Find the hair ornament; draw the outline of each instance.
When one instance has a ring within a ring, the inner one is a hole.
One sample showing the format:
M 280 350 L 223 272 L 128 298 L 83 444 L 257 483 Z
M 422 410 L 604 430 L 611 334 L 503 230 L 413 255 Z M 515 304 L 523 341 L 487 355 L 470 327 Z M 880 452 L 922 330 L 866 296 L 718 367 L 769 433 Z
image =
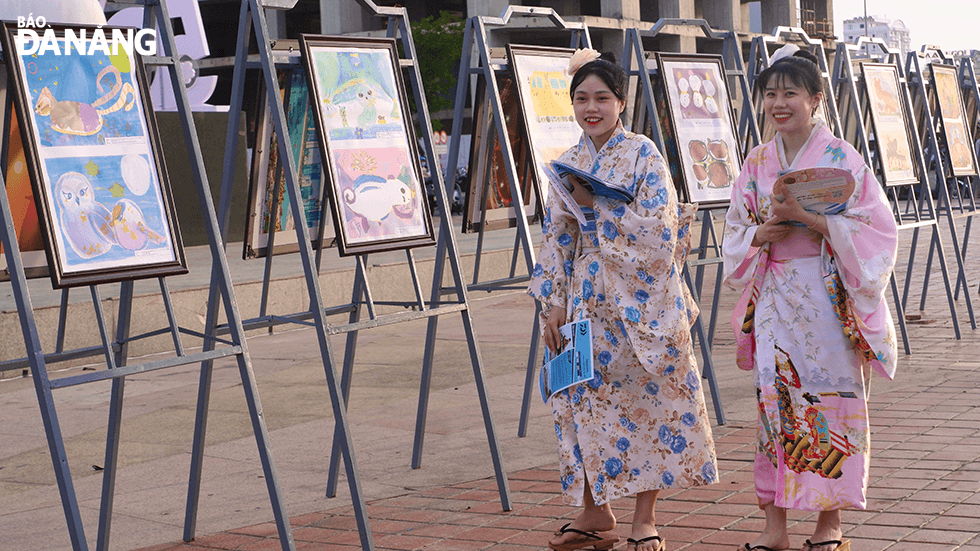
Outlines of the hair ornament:
M 775 52 L 771 58 L 770 62 L 770 66 L 774 64 L 778 61 L 784 58 L 791 57 L 798 51 L 801 49 L 794 44 L 786 44 L 780 48 Z
M 593 49 L 580 49 L 575 51 L 570 59 L 566 71 L 567 75 L 571 76 L 575 74 L 580 68 L 586 64 L 599 59 L 601 53 Z

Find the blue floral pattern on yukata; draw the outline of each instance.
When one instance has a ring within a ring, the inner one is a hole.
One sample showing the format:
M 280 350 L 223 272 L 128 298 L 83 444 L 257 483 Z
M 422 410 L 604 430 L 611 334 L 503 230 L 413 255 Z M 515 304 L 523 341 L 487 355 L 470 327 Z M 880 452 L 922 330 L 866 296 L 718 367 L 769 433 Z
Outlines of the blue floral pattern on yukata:
M 560 160 L 635 192 L 636 199 L 629 204 L 597 196 L 595 204 L 596 223 L 581 227 L 554 192 L 547 197 L 543 237 L 528 292 L 543 304 L 544 313 L 552 306 L 565 307 L 569 320 L 591 318 L 596 378 L 556 395 L 552 401 L 561 467 L 560 478 L 566 503 L 582 505 L 585 484 L 589 483 L 597 504 L 642 491 L 703 485 L 717 481 L 715 454 L 695 356 L 691 345 L 690 328 L 699 311 L 679 274 L 689 248 L 689 227 L 697 206 L 679 203 L 662 156 L 648 138 L 624 131 L 621 126 L 594 159 L 584 139 L 560 156 Z

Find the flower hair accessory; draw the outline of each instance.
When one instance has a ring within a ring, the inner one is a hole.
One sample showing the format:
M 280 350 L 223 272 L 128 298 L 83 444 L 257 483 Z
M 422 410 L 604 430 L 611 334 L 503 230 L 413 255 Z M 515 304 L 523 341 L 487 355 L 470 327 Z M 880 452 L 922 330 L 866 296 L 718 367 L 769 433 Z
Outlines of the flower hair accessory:
M 570 76 L 574 75 L 580 68 L 586 64 L 596 60 L 601 56 L 600 52 L 592 49 L 580 49 L 575 51 L 572 57 L 570 58 L 566 73 Z
M 794 44 L 787 44 L 777 50 L 773 55 L 770 61 L 770 65 L 774 64 L 781 59 L 793 56 L 800 48 Z

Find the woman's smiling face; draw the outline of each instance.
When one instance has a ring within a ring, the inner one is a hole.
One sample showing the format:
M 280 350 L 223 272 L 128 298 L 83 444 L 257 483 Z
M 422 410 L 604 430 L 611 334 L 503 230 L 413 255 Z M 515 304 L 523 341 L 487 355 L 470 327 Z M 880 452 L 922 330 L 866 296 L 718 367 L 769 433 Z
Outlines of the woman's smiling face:
M 812 127 L 811 120 L 822 94 L 812 95 L 804 88 L 795 84 L 789 79 L 782 75 L 778 75 L 770 80 L 765 89 L 763 105 L 766 115 L 777 131 L 785 135 L 791 135 L 801 132 L 809 133 Z
M 625 108 L 625 101 L 619 99 L 615 95 L 601 78 L 593 74 L 582 80 L 574 92 L 572 98 L 573 107 L 577 122 L 584 131 L 592 140 L 597 150 L 603 146 L 618 126 L 620 115 Z

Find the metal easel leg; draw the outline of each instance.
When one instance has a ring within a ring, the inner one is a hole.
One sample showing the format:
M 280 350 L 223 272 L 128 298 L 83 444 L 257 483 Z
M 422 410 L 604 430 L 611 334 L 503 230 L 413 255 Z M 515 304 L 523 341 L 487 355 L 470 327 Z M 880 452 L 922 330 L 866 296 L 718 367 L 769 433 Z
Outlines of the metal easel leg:
M 107 551 L 109 546 L 116 477 L 118 466 L 118 452 L 122 423 L 125 377 L 112 378 L 106 442 L 106 449 L 103 470 L 102 496 L 96 550 Z M 120 346 L 113 363 L 118 366 L 125 366 L 128 358 L 128 340 L 131 326 L 134 288 L 134 281 L 124 281 L 121 285 L 117 318 L 116 341 Z
M 336 496 L 341 453 L 350 453 L 346 450 L 342 450 L 343 442 L 340 431 L 335 427 L 331 450 L 326 491 L 326 497 L 331 498 Z M 349 399 L 353 367 L 357 343 L 358 331 L 354 330 L 347 334 L 341 384 L 345 406 Z M 348 323 L 353 324 L 360 320 L 362 294 L 367 299 L 364 289 L 365 276 L 364 269 L 364 263 L 360 254 L 357 258 L 355 281 L 351 301 L 353 307 L 349 315 Z
M 534 375 L 538 362 L 538 351 L 540 344 L 540 328 L 539 319 L 542 309 L 540 302 L 535 300 L 535 310 L 531 332 L 531 336 L 527 366 L 518 431 L 518 437 L 526 437 L 530 405 L 534 384 Z

